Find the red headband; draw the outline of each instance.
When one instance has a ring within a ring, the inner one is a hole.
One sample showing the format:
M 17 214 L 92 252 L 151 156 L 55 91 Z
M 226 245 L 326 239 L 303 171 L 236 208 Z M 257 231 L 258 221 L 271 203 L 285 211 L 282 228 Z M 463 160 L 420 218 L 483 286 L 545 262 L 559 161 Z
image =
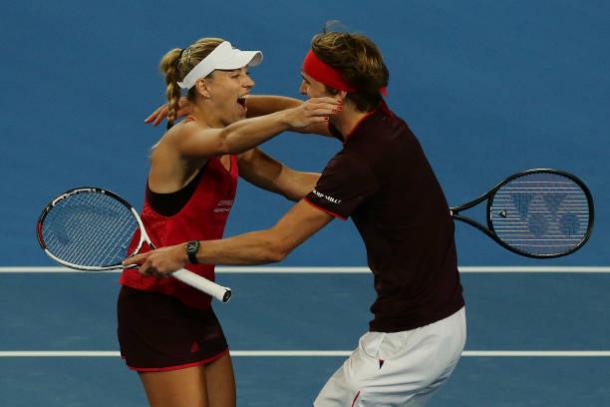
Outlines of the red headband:
M 303 71 L 314 79 L 330 87 L 348 92 L 353 92 L 357 90 L 343 79 L 339 71 L 329 65 L 317 57 L 317 56 L 311 49 L 306 56 L 303 63 Z M 384 95 L 387 96 L 387 92 L 386 87 L 383 87 L 378 90 Z
M 311 49 L 306 56 L 303 65 L 303 71 L 314 79 L 326 85 L 336 89 L 351 92 L 357 90 L 351 86 L 343 79 L 338 71 L 317 57 L 317 56 Z

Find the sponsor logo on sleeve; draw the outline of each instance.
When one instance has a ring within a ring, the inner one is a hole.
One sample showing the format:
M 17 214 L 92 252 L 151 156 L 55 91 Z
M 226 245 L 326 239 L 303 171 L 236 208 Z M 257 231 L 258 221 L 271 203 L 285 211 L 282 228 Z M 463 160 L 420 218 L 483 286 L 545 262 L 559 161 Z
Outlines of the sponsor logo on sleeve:
M 340 205 L 342 201 L 342 200 L 323 193 L 319 191 L 314 188 L 312 192 L 314 195 L 331 203 L 336 205 Z

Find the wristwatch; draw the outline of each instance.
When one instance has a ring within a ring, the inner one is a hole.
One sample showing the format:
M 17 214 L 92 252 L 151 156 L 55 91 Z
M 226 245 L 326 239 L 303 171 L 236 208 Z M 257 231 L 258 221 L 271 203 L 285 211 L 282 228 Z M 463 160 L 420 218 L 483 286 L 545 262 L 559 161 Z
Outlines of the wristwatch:
M 200 246 L 200 241 L 198 240 L 192 240 L 187 243 L 186 248 L 186 252 L 190 263 L 194 264 L 198 264 L 197 254 L 199 250 Z

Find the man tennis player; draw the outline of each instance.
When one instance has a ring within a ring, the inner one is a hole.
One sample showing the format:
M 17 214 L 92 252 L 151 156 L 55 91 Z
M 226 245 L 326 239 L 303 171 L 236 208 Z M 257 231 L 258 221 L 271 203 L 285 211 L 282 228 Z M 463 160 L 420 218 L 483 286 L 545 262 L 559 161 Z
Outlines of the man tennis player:
M 293 207 L 271 228 L 220 240 L 194 241 L 164 248 L 127 259 L 126 264 L 140 263 L 142 273 L 166 273 L 174 271 L 189 263 L 240 265 L 279 262 L 295 248 L 335 218 L 352 218 L 364 241 L 377 295 L 371 310 L 374 315 L 367 332 L 360 339 L 358 347 L 326 384 L 314 402 L 315 406 L 329 407 L 368 406 L 423 406 L 456 367 L 466 340 L 465 307 L 458 273 L 453 223 L 444 194 L 417 140 L 404 121 L 389 110 L 382 97 L 388 82 L 388 72 L 378 48 L 369 38 L 358 34 L 332 32 L 315 36 L 303 64 L 301 92 L 310 98 L 330 96 L 343 103 L 342 111 L 330 117 L 329 131 L 343 142 L 343 148 L 330 160 L 313 190 Z

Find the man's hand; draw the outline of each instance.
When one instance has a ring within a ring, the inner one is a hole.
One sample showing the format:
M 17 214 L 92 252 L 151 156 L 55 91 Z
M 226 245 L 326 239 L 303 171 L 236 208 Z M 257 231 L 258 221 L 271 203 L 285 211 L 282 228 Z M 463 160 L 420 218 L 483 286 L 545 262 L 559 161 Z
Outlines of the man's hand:
M 186 252 L 185 243 L 172 246 L 168 246 L 144 253 L 138 254 L 128 258 L 123 261 L 123 266 L 138 265 L 140 273 L 160 277 L 167 277 L 172 273 L 184 267 L 188 259 Z
M 156 126 L 162 122 L 167 116 L 168 109 L 168 105 L 165 104 L 158 107 L 150 116 L 145 119 L 145 123 L 148 124 L 152 123 L 153 126 Z M 179 107 L 176 113 L 176 119 L 186 116 L 191 113 L 192 107 L 190 103 L 186 97 L 181 97 L 178 102 Z

